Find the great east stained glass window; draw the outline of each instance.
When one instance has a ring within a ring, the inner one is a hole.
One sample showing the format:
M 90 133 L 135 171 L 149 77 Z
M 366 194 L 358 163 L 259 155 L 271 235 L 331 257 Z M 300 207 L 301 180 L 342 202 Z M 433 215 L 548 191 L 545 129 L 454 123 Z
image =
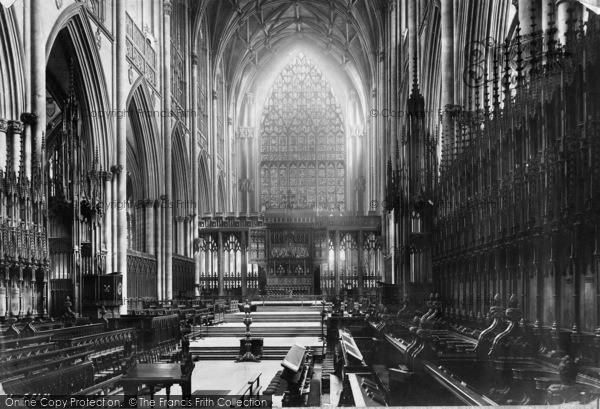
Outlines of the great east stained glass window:
M 333 93 L 330 85 L 320 70 L 304 54 L 299 54 L 283 70 L 277 79 L 265 105 L 262 119 L 260 140 L 261 146 L 261 203 L 266 209 L 289 208 L 309 208 L 323 210 L 345 210 L 345 178 L 346 172 L 345 159 L 346 143 L 341 109 Z

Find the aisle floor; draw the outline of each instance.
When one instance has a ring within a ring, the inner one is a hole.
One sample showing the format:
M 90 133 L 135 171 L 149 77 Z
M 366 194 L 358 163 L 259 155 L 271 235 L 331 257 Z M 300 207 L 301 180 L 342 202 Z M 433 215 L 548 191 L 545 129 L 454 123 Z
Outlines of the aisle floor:
M 274 347 L 291 346 L 296 343 L 302 346 L 308 347 L 311 346 L 315 347 L 318 346 L 322 346 L 322 343 L 318 337 L 263 337 L 263 347 Z M 238 337 L 206 337 L 208 338 L 194 340 L 190 342 L 190 348 L 192 349 L 200 347 L 239 347 L 239 339 L 244 337 L 242 336 Z

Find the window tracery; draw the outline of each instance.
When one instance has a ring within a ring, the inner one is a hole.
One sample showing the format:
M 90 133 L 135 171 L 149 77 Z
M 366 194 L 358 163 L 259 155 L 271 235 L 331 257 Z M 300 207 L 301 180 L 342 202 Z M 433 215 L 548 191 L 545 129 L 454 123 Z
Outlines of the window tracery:
M 345 136 L 341 109 L 333 93 L 330 85 L 320 70 L 304 54 L 299 54 L 282 72 L 276 81 L 265 106 L 261 130 L 261 203 L 264 208 L 309 208 L 323 210 L 345 210 L 345 178 L 346 174 L 345 155 Z

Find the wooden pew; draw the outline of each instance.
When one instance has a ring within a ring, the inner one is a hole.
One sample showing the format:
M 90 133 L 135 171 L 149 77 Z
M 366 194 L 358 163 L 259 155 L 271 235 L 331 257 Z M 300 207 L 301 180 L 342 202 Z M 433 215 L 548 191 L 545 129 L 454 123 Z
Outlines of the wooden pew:
M 111 394 L 112 392 L 120 389 L 119 382 L 124 375 L 120 374 L 105 380 L 101 382 L 95 382 L 94 385 L 72 394 L 74 396 L 106 396 Z
M 27 332 L 20 333 L 18 337 L 13 338 L 9 340 L 0 339 L 0 349 L 12 349 L 26 346 L 51 342 L 54 338 L 59 339 L 80 337 L 81 336 L 102 333 L 105 329 L 105 323 L 97 323 L 95 324 L 89 324 L 85 325 L 43 330 L 32 332 Z
M 68 353 L 59 350 L 48 353 L 48 354 L 43 361 L 39 359 L 23 363 L 23 365 L 30 364 L 26 366 L 7 372 L 0 373 L 0 380 L 3 382 L 8 379 L 12 379 L 16 377 L 23 376 L 28 377 L 32 375 L 46 372 L 51 377 L 53 372 L 59 368 L 72 365 L 76 363 L 85 361 L 91 353 L 91 351 L 84 348 L 71 348 Z
M 151 349 L 159 346 L 161 342 L 172 340 L 180 341 L 180 322 L 179 315 L 152 316 L 134 315 L 124 315 L 118 318 L 114 318 L 110 320 L 110 328 L 114 330 L 123 329 L 134 328 L 136 332 L 136 337 L 138 350 L 142 350 Z
M 8 361 L 3 362 L 0 368 L 0 381 L 6 378 L 15 376 L 21 373 L 25 373 L 42 368 L 47 364 L 52 365 L 62 359 L 80 355 L 84 357 L 88 355 L 91 349 L 79 346 L 80 347 L 74 347 L 59 349 L 54 349 L 50 351 L 33 355 L 22 357 Z
M 0 325 L 0 338 L 7 339 L 18 337 L 20 333 L 25 332 L 30 332 L 44 331 L 58 329 L 64 327 L 64 323 L 60 321 L 36 321 L 32 322 L 19 322 L 11 325 L 3 324 Z
M 60 348 L 80 346 L 85 346 L 92 347 L 97 352 L 112 349 L 123 348 L 127 340 L 133 340 L 135 337 L 135 331 L 131 328 L 127 328 L 94 334 L 90 334 L 72 338 L 71 337 L 57 336 L 53 337 L 53 341 L 55 341 Z
M 8 349 L 0 348 L 0 362 L 8 361 L 16 359 L 27 356 L 34 356 L 41 353 L 47 352 L 56 348 L 56 343 L 49 342 L 46 343 L 31 345 L 19 348 L 12 348 Z
M 459 379 L 454 375 L 442 367 L 437 367 L 425 361 L 424 366 L 425 372 L 432 376 L 435 380 L 447 389 L 468 406 L 498 406 L 495 402 L 489 398 L 476 392 L 465 383 Z
M 68 396 L 92 386 L 94 382 L 94 370 L 91 362 L 85 362 L 80 364 L 58 369 L 51 372 L 44 372 L 27 376 L 21 376 L 4 382 L 2 386 L 7 395 L 15 397 L 22 397 L 29 396 L 33 394 L 42 395 L 53 395 Z

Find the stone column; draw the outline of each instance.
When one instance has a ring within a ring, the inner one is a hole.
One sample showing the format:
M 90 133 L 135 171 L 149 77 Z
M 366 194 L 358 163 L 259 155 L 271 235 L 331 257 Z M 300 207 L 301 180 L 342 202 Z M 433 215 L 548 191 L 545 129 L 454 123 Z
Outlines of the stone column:
M 192 102 L 192 142 L 193 146 L 192 151 L 192 204 L 193 210 L 191 215 L 192 219 L 192 233 L 191 237 L 195 270 L 194 271 L 194 278 L 195 296 L 200 296 L 199 288 L 200 286 L 200 264 L 201 260 L 199 252 L 195 243 L 199 238 L 198 218 L 199 208 L 199 166 L 198 162 L 200 151 L 198 143 L 198 94 L 198 55 L 192 52 L 192 92 L 193 98 L 191 98 Z
M 224 263 L 223 240 L 223 234 L 220 230 L 218 233 L 218 261 L 217 265 L 218 279 L 218 292 L 219 296 L 224 296 Z
M 246 298 L 247 292 L 247 283 L 248 265 L 247 261 L 248 259 L 247 255 L 248 247 L 247 232 L 243 231 L 241 234 L 241 258 L 242 256 L 241 263 L 241 278 L 242 296 Z
M 9 317 L 10 316 L 11 306 L 11 299 L 12 289 L 10 277 L 10 267 L 8 263 L 5 263 L 4 266 L 5 276 L 4 274 L 4 279 L 6 291 L 6 295 L 5 300 L 6 304 L 5 313 L 5 317 Z
M 163 257 L 164 253 L 162 245 L 164 242 L 163 228 L 164 224 L 164 196 L 161 196 L 159 200 L 156 201 L 155 214 L 157 216 L 156 227 L 156 236 L 158 240 L 156 247 L 157 271 L 157 297 L 160 301 L 164 299 L 164 270 Z
M 556 12 L 555 21 L 557 30 L 555 39 L 560 42 L 564 46 L 566 43 L 566 36 L 568 29 L 568 21 L 569 17 L 568 10 L 570 6 L 569 0 L 557 0 L 555 4 L 556 4 Z
M 408 0 L 408 46 L 409 70 L 409 87 L 413 85 L 415 73 L 414 71 L 414 67 L 417 50 L 417 0 Z
M 108 171 L 104 173 L 105 193 L 105 203 L 103 203 L 105 215 L 104 225 L 103 227 L 104 231 L 103 236 L 104 240 L 103 244 L 106 250 L 105 267 L 105 274 L 111 273 L 114 271 L 112 267 L 113 263 L 113 246 L 112 213 L 112 203 L 113 199 L 112 192 L 112 185 L 113 173 Z
M 23 317 L 24 313 L 23 309 L 24 305 L 23 301 L 24 283 L 24 279 L 23 274 L 24 264 L 22 263 L 18 263 L 17 265 L 19 273 L 18 280 L 18 291 L 19 289 L 18 295 L 19 295 L 18 299 L 18 303 L 19 307 L 18 314 L 19 318 Z
M 335 294 L 338 295 L 340 294 L 340 281 L 339 262 L 340 240 L 340 234 L 337 229 L 334 234 L 334 275 L 335 279 L 334 286 Z
M 6 312 L 6 308 L 8 296 L 8 289 L 5 284 L 6 280 L 4 276 L 0 276 L 0 317 L 4 317 Z M 0 271 L 4 271 L 5 269 L 5 264 L 0 264 Z
M 7 141 L 8 121 L 0 118 L 0 172 L 4 174 L 7 170 Z M 7 198 L 5 192 L 0 195 L 0 217 L 6 217 L 6 202 Z
M 211 125 L 212 133 L 212 170 L 212 204 L 213 206 L 212 213 L 216 214 L 218 210 L 223 211 L 225 209 L 217 209 L 218 203 L 218 180 L 219 170 L 217 165 L 218 161 L 218 144 L 217 137 L 218 129 L 217 131 L 218 123 L 217 119 L 218 113 L 218 91 L 213 88 L 212 95 L 212 127 Z
M 444 113 L 443 118 L 443 152 L 448 155 L 452 150 L 452 145 L 454 139 L 452 121 L 449 116 L 445 112 L 447 105 L 454 105 L 454 68 L 455 64 L 454 57 L 454 20 L 453 16 L 454 0 L 441 0 L 441 60 L 442 82 L 442 94 L 441 107 Z
M 363 296 L 364 290 L 364 233 L 360 230 L 357 234 L 358 238 L 357 242 L 358 250 L 358 261 L 357 259 L 358 267 L 358 289 L 359 299 Z
M 179 216 L 174 217 L 174 221 L 176 233 L 176 241 L 173 249 L 176 254 L 184 255 L 184 241 L 185 233 L 184 235 L 185 225 L 185 217 Z
M 48 304 L 50 301 L 50 293 L 48 284 L 50 280 L 49 274 L 50 274 L 49 266 L 45 265 L 43 268 L 43 275 L 42 294 L 42 298 L 43 316 L 46 317 L 48 316 Z
M 12 163 L 8 164 L 12 171 L 18 174 L 20 170 L 21 148 L 21 137 L 24 130 L 24 126 L 22 122 L 18 121 L 8 121 L 8 134 L 10 134 L 12 138 Z
M 171 22 L 172 4 L 171 0 L 164 0 L 163 41 L 163 54 L 164 58 L 163 67 L 164 71 L 163 80 L 163 95 L 164 101 L 163 105 L 164 109 L 163 122 L 164 151 L 165 159 L 165 187 L 169 190 L 165 191 L 167 203 L 165 210 L 165 229 L 164 234 L 165 258 L 164 262 L 165 268 L 164 275 L 165 279 L 164 284 L 165 297 L 168 301 L 172 299 L 172 265 L 173 243 L 173 212 L 169 202 L 172 198 L 172 142 L 170 114 L 171 110 Z
M 520 35 L 523 36 L 530 34 L 532 32 L 531 21 L 531 9 L 533 5 L 533 0 L 519 0 L 512 3 L 517 7 L 517 9 L 520 31 Z
M 155 225 L 156 221 L 155 204 L 155 200 L 151 199 L 147 199 L 145 202 L 145 206 L 144 211 L 146 226 L 146 252 L 150 254 L 154 255 L 156 254 L 155 243 Z
M 38 117 L 31 129 L 32 134 L 35 141 L 35 155 L 36 163 L 44 165 L 45 163 L 42 150 L 42 142 L 45 133 L 46 119 L 46 48 L 47 34 L 43 33 L 42 27 L 45 19 L 44 12 L 42 4 L 47 4 L 47 0 L 30 0 L 31 14 L 31 20 L 30 24 L 31 34 L 31 100 L 32 113 Z
M 250 134 L 246 134 L 244 138 L 241 138 L 240 145 L 245 147 L 243 154 L 244 156 L 245 169 L 243 170 L 248 183 L 247 190 L 243 193 L 246 207 L 246 214 L 249 218 L 252 208 L 252 203 L 253 189 L 251 189 L 251 183 L 254 176 L 254 171 L 252 170 L 253 148 L 253 143 L 254 139 Z M 255 126 L 254 115 L 254 93 L 250 92 L 246 94 L 246 116 L 245 114 L 246 123 L 242 125 L 253 130 Z
M 8 121 L 4 120 L 5 119 L 0 119 L 0 171 L 5 172 L 7 164 L 7 141 Z
M 127 180 L 126 155 L 127 139 L 126 131 L 127 121 L 125 114 L 116 117 L 117 137 L 117 169 L 116 177 L 118 206 L 116 206 L 117 228 L 116 264 L 118 272 L 123 275 L 122 292 L 123 304 L 120 309 L 121 314 L 127 314 L 128 283 L 127 270 L 127 210 L 126 206 L 127 194 L 126 190 Z M 129 87 L 128 82 L 128 64 L 126 58 L 126 0 L 117 0 L 116 7 L 116 67 L 117 71 L 116 112 L 126 112 L 126 101 Z
M 200 276 L 197 282 L 198 286 L 198 295 L 202 295 L 201 294 L 202 285 L 205 285 L 205 290 L 208 290 L 208 280 L 206 280 L 209 275 L 206 268 L 207 260 L 207 250 L 199 250 L 198 253 L 199 262 L 200 270 L 199 272 Z M 200 281 L 200 277 L 204 277 L 204 280 Z
M 110 170 L 112 174 L 111 189 L 112 190 L 111 197 L 111 201 L 109 211 L 111 214 L 111 232 L 112 234 L 110 238 L 111 246 L 111 254 L 112 264 L 110 267 L 111 272 L 118 272 L 116 249 L 119 243 L 114 241 L 114 238 L 117 237 L 118 232 L 117 215 L 117 207 L 119 204 L 119 200 L 117 186 L 117 181 L 118 165 L 113 165 Z
M 24 171 L 24 175 L 31 181 L 32 171 L 32 158 L 31 125 L 35 122 L 35 118 L 28 114 L 29 115 L 22 115 L 21 119 L 27 122 L 23 124 L 28 126 L 24 128 L 21 137 L 21 145 L 22 167 Z M 25 217 L 29 222 L 30 218 Z
M 542 30 L 546 33 L 547 30 L 550 29 L 551 14 L 554 14 L 554 6 L 555 0 L 541 0 L 542 12 L 542 19 L 541 17 L 542 25 Z M 552 21 L 554 21 L 555 16 L 553 16 Z

